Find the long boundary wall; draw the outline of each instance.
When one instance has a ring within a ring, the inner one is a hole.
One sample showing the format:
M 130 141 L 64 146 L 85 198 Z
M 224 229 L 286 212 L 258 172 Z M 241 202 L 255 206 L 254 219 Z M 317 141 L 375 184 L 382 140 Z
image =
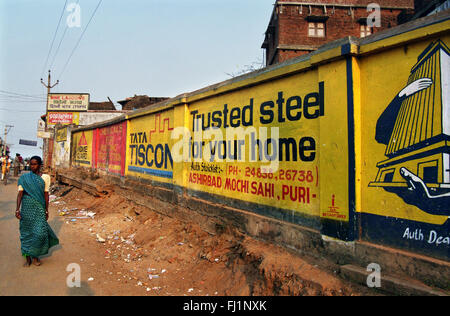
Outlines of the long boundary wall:
M 387 246 L 417 254 L 418 261 L 428 262 L 431 268 L 438 262 L 449 262 L 450 127 L 449 64 L 450 29 L 449 12 L 444 12 L 361 39 L 347 38 L 321 47 L 317 52 L 189 93 L 168 100 L 103 123 L 89 126 L 72 131 L 71 165 L 102 171 L 110 175 L 120 185 L 160 200 L 162 208 L 168 203 L 215 218 L 217 223 L 232 224 L 241 229 L 293 248 L 308 251 L 318 246 L 332 248 L 337 256 L 367 256 L 367 244 Z M 370 259 L 377 260 L 376 250 Z M 195 218 L 195 212 L 184 216 Z M 441 281 L 448 286 L 448 277 Z

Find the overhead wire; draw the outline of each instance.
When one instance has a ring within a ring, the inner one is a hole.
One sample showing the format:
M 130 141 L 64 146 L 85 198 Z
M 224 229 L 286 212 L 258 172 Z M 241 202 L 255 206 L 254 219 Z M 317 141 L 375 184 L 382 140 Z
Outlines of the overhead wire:
M 41 103 L 45 102 L 45 100 L 37 101 L 18 100 L 12 100 L 4 99 L 0 99 L 0 102 L 5 103 L 3 102 L 12 103 L 14 102 L 15 103 Z
M 0 90 L 0 102 L 7 102 L 30 103 L 39 103 L 47 101 L 44 95 L 33 95 L 17 93 L 3 90 Z M 70 61 L 78 47 L 82 39 L 93 19 L 103 0 L 99 0 L 99 1 L 88 22 L 82 33 L 75 46 L 72 50 L 59 76 L 59 79 L 63 75 Z M 66 0 L 57 25 L 46 59 L 44 66 L 43 65 L 42 75 L 44 74 L 46 66 L 48 65 L 49 60 L 61 22 L 65 10 L 67 5 L 67 0 Z M 60 40 L 57 48 L 53 56 L 51 64 L 51 68 L 55 61 L 63 40 L 64 40 L 66 32 L 68 27 L 67 26 Z M 12 110 L 4 108 L 0 108 L 0 111 L 20 112 L 25 113 L 40 113 L 43 111 Z M 80 1 L 78 0 L 77 5 Z
M 56 50 L 55 54 L 54 54 L 52 62 L 50 64 L 49 69 L 52 69 L 54 63 L 57 55 L 59 51 L 61 45 L 67 31 L 68 27 L 67 24 L 61 39 Z
M 42 102 L 47 100 L 45 99 L 31 99 L 19 98 L 15 98 L 5 97 L 0 95 L 0 100 L 4 101 L 17 102 Z
M 24 131 L 22 133 L 19 129 L 19 132 L 17 132 L 18 128 L 15 128 L 14 132 L 12 132 L 11 136 L 18 136 L 16 135 L 23 136 L 28 136 L 33 137 L 35 136 L 30 136 L 30 134 L 34 134 L 34 132 L 28 132 L 28 133 Z M 4 126 L 2 126 L 2 129 L 1 129 L 3 132 Z M 8 124 L 3 124 L 3 125 L 7 125 Z
M 30 113 L 42 113 L 42 111 L 29 111 L 15 110 L 0 108 L 0 111 L 6 111 L 15 112 Z
M 0 98 L 0 102 L 17 103 L 42 103 L 47 101 L 45 100 L 30 100 L 12 99 L 6 99 Z
M 36 102 L 44 101 L 47 99 L 41 98 L 30 98 L 18 97 L 3 95 L 0 94 L 0 98 L 1 100 L 10 101 L 19 101 Z
M 73 55 L 81 41 L 92 20 L 101 4 L 103 0 L 99 0 L 99 1 L 88 22 L 86 26 L 76 44 L 65 64 L 63 68 L 63 69 L 58 77 L 58 80 L 60 80 L 68 65 Z
M 66 26 L 64 30 L 63 34 L 60 40 L 57 48 L 54 55 L 51 63 L 49 67 L 49 69 L 52 69 L 54 63 L 56 59 L 56 57 L 58 53 L 62 43 L 64 39 L 66 34 L 69 27 L 69 24 L 66 24 Z M 76 5 L 78 5 L 80 0 L 77 0 Z
M 60 24 L 67 4 L 67 0 L 65 0 L 65 3 L 60 15 L 60 17 L 52 40 L 48 54 L 41 73 L 41 77 L 43 77 L 51 52 L 53 48 L 54 42 L 56 38 L 57 33 L 59 29 Z
M 40 99 L 42 98 L 40 94 L 32 95 L 28 94 L 24 94 L 13 92 L 2 90 L 0 90 L 0 96 L 2 95 L 7 96 L 16 97 L 33 98 Z
M 19 103 L 25 104 L 29 104 L 33 108 L 33 104 L 40 105 L 46 102 L 46 99 L 41 96 L 37 95 L 26 94 L 8 91 L 4 90 L 0 90 L 0 104 L 3 105 L 7 104 L 11 104 L 11 107 L 8 109 L 4 108 L 0 108 L 1 111 L 6 111 L 12 113 L 17 113 L 21 112 L 26 113 L 41 112 L 43 111 L 36 111 L 24 110 L 22 111 L 13 109 L 15 108 L 13 107 Z
M 41 97 L 37 97 L 29 95 L 25 95 L 6 93 L 0 92 L 0 102 L 17 103 L 41 103 L 46 102 L 46 99 Z

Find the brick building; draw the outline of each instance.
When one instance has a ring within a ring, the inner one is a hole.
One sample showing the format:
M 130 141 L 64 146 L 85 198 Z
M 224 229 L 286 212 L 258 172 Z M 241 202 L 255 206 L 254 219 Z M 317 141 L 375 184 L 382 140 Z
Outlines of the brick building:
M 117 102 L 122 105 L 122 110 L 127 110 L 129 111 L 146 107 L 153 104 L 164 101 L 170 98 L 166 97 L 150 97 L 146 95 L 139 95 L 141 96 L 134 95 L 136 96 L 120 101 Z
M 116 111 L 114 104 L 108 96 L 108 101 L 102 102 L 90 102 L 89 105 L 88 110 L 105 111 Z
M 441 11 L 448 10 L 450 7 L 450 1 L 448 0 L 415 0 L 415 10 L 414 15 L 412 15 L 410 19 L 415 19 L 436 13 Z
M 321 45 L 347 36 L 364 37 L 376 32 L 398 25 L 398 16 L 407 12 L 412 13 L 414 9 L 414 0 L 308 0 L 304 1 L 294 0 L 277 0 L 275 4 L 262 47 L 266 52 L 266 66 L 278 63 L 294 57 L 306 54 L 315 50 Z M 380 25 L 372 27 L 367 24 L 367 18 L 376 11 L 368 12 L 368 5 L 375 2 L 379 5 L 379 18 Z

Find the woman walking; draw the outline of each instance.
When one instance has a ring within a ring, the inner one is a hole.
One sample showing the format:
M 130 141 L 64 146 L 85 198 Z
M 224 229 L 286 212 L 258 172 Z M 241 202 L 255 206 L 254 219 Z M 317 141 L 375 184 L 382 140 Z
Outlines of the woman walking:
M 39 156 L 35 156 L 30 159 L 30 166 L 31 172 L 24 174 L 19 178 L 18 185 L 18 190 L 16 216 L 20 221 L 20 231 L 21 251 L 26 260 L 25 266 L 29 266 L 32 263 L 38 266 L 41 264 L 39 257 L 46 254 L 51 247 L 59 244 L 59 240 L 47 222 L 48 218 L 50 175 L 41 175 L 42 160 Z

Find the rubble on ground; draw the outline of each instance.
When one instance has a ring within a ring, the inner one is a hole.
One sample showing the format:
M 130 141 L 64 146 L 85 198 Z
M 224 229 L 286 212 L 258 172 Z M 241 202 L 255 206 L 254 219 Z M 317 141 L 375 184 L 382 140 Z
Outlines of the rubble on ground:
M 77 230 L 81 241 L 88 240 L 83 246 L 93 247 L 94 251 L 102 253 L 103 260 L 110 262 L 113 268 L 103 271 L 104 275 L 117 278 L 117 282 L 133 282 L 136 287 L 142 289 L 141 295 L 187 295 L 191 296 L 224 295 L 228 296 L 257 295 L 365 295 L 364 290 L 339 278 L 335 267 L 328 263 L 321 267 L 309 259 L 301 257 L 281 247 L 256 240 L 232 230 L 226 230 L 220 234 L 212 234 L 203 230 L 194 223 L 188 223 L 153 212 L 114 193 L 113 188 L 109 188 L 104 195 L 96 197 L 77 188 L 60 186 L 53 189 L 50 205 L 51 212 L 58 214 L 58 220 L 63 220 L 65 225 Z M 92 276 L 92 283 L 100 277 Z

